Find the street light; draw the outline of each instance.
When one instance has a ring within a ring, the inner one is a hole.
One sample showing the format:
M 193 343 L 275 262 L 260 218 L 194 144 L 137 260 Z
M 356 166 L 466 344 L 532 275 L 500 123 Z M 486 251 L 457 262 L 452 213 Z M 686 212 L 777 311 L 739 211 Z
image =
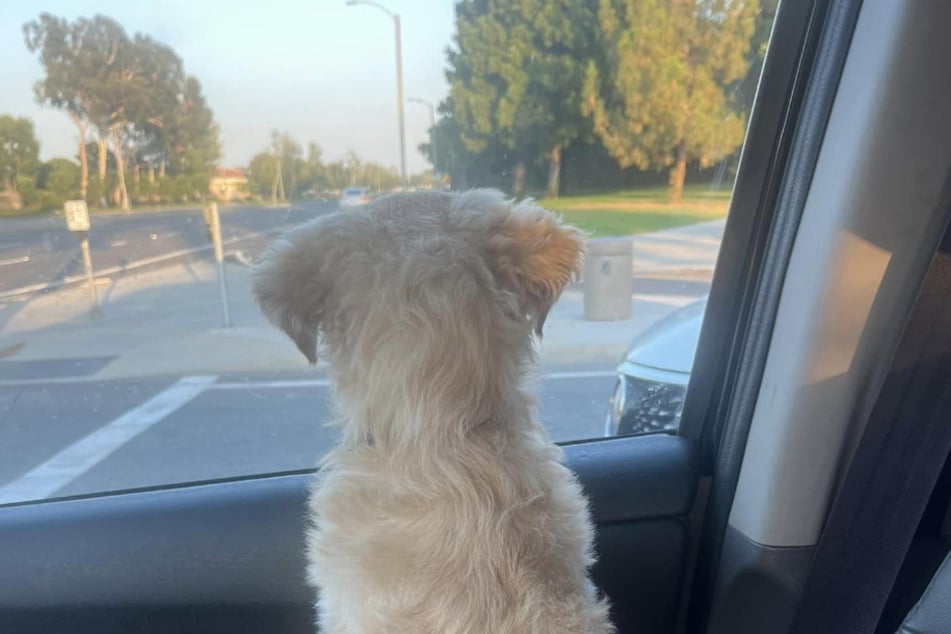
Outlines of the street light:
M 430 137 L 432 152 L 433 174 L 436 179 L 438 172 L 438 163 L 436 143 L 433 132 L 436 123 L 435 116 L 435 110 L 434 106 L 431 102 L 418 98 L 413 97 L 406 101 L 419 104 L 426 106 L 429 110 L 430 116 Z
M 400 15 L 392 12 L 384 6 L 372 0 L 347 0 L 346 6 L 369 5 L 382 11 L 394 21 L 395 36 L 396 71 L 397 87 L 398 122 L 399 129 L 400 159 L 401 180 L 404 186 L 407 182 L 406 165 L 404 107 L 402 73 L 401 30 Z

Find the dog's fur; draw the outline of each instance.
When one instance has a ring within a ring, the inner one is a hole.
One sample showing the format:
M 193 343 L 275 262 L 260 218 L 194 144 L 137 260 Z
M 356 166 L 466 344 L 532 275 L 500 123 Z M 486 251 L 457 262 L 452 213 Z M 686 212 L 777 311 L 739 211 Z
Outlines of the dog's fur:
M 358 209 L 325 216 L 295 231 L 271 249 L 256 272 L 254 291 L 266 315 L 289 335 L 312 364 L 316 362 L 318 334 L 331 361 L 342 441 L 324 460 L 310 500 L 311 526 L 308 533 L 308 575 L 317 590 L 320 631 L 326 634 L 463 634 L 599 634 L 611 631 L 606 603 L 595 596 L 587 576 L 592 559 L 592 529 L 582 488 L 561 462 L 561 453 L 530 415 L 531 399 L 520 386 L 533 360 L 532 329 L 539 333 L 547 313 L 565 285 L 580 271 L 583 236 L 531 202 L 512 203 L 494 191 L 478 190 L 462 194 L 424 193 L 387 196 Z

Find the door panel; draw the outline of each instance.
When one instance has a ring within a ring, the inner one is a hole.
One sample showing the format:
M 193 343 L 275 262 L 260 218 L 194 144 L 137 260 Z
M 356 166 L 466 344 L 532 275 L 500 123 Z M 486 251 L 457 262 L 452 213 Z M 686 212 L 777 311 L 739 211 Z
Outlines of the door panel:
M 0 511 L 0 561 L 5 562 L 0 588 L 0 631 L 88 632 L 116 631 L 167 632 L 173 622 L 175 631 L 234 632 L 237 615 L 242 623 L 271 622 L 276 631 L 311 631 L 311 596 L 304 583 L 303 536 L 306 493 L 311 474 L 294 474 L 4 507 Z M 598 530 L 598 552 L 603 554 L 595 568 L 595 581 L 611 599 L 619 630 L 648 634 L 673 632 L 685 559 L 686 519 L 695 494 L 698 458 L 693 441 L 671 436 L 648 436 L 565 446 L 567 464 L 577 472 L 589 495 Z

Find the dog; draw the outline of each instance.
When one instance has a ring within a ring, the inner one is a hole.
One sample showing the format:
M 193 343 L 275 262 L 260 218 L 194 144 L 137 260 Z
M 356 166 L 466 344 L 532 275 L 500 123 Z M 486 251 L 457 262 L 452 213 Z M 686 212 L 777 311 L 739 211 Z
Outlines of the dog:
M 254 293 L 265 315 L 289 336 L 312 365 L 317 362 L 318 339 L 330 362 L 340 443 L 323 460 L 310 495 L 307 546 L 308 581 L 317 591 L 318 630 L 325 634 L 601 634 L 612 632 L 607 603 L 590 582 L 593 530 L 584 494 L 574 475 L 562 464 L 562 453 L 531 414 L 534 404 L 522 385 L 535 357 L 533 343 L 563 288 L 581 272 L 584 235 L 530 201 L 517 203 L 490 189 L 462 193 L 426 192 L 385 196 L 357 209 L 330 214 L 292 231 L 268 250 L 254 274 Z

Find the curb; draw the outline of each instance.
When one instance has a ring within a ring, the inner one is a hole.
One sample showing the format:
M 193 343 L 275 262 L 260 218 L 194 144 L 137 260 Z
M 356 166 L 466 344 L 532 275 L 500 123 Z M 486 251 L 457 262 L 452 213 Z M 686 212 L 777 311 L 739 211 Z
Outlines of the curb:
M 705 280 L 711 279 L 715 271 L 715 267 L 684 267 L 682 268 L 662 268 L 640 269 L 634 269 L 633 277 L 654 278 L 664 279 Z
M 286 354 L 267 355 L 249 358 L 244 364 L 237 366 L 230 362 L 225 365 L 213 359 L 206 363 L 182 367 L 180 372 L 170 372 L 163 368 L 158 370 L 145 364 L 138 368 L 119 373 L 109 371 L 111 364 L 90 375 L 66 377 L 0 380 L 0 387 L 8 387 L 49 384 L 153 379 L 190 374 L 235 374 L 265 372 L 294 372 L 313 371 L 298 354 L 282 342 L 279 346 Z M 582 364 L 592 362 L 609 362 L 612 368 L 623 359 L 630 343 L 588 344 L 581 343 L 577 345 L 559 344 L 536 350 L 537 365 Z M 276 333 L 240 331 L 232 332 L 228 329 L 218 329 L 213 332 L 215 337 L 242 339 L 247 338 L 266 344 L 283 340 L 283 335 Z M 322 358 L 316 369 L 325 371 L 329 367 Z

